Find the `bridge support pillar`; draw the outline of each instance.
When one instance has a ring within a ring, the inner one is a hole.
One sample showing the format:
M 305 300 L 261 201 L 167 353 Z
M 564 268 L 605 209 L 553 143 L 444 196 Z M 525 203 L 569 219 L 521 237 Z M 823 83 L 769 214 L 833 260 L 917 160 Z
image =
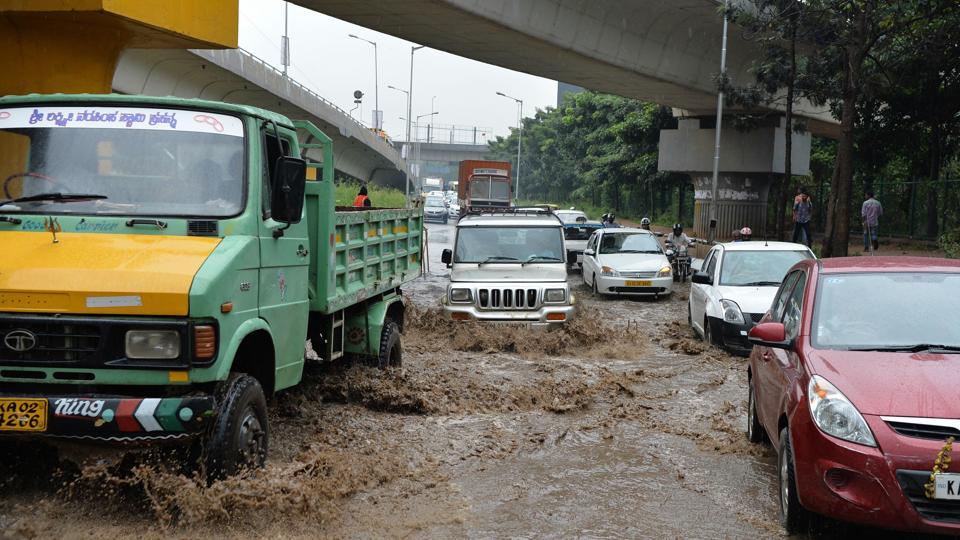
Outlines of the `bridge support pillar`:
M 238 0 L 204 0 L 200 2 L 180 0 L 39 0 L 28 2 L 17 0 L 0 0 L 0 74 L 0 95 L 34 93 L 109 93 L 119 54 L 126 48 L 236 48 L 238 27 Z
M 747 131 L 739 131 L 725 124 L 722 135 L 717 194 L 717 227 L 715 239 L 730 240 L 733 230 L 747 226 L 753 229 L 755 237 L 760 237 L 766 219 L 770 186 L 784 174 L 784 129 L 781 118 Z M 658 163 L 659 171 L 686 173 L 691 177 L 695 188 L 695 215 L 693 229 L 697 237 L 705 238 L 709 236 L 709 230 L 715 133 L 715 118 L 680 118 L 676 130 L 661 130 Z M 792 146 L 792 175 L 809 174 L 810 134 L 794 132 Z

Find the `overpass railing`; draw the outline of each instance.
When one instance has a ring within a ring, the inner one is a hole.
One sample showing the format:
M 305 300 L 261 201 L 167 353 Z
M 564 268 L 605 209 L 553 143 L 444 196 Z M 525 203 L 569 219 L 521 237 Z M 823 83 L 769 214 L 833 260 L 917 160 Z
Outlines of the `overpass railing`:
M 413 142 L 441 144 L 461 144 L 484 145 L 495 137 L 493 129 L 488 127 L 429 124 L 414 124 L 411 128 L 411 138 Z

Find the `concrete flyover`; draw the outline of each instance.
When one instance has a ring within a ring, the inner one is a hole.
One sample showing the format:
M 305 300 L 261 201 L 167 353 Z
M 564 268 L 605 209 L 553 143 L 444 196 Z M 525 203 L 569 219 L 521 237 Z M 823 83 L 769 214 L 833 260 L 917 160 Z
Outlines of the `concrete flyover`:
M 671 106 L 681 120 L 681 129 L 661 132 L 659 170 L 687 173 L 695 184 L 698 207 L 694 225 L 699 235 L 706 233 L 710 191 L 707 187 L 712 166 L 717 86 L 722 38 L 722 0 L 406 0 L 291 0 L 298 5 L 376 30 L 476 60 L 596 90 Z M 721 154 L 721 189 L 718 194 L 718 238 L 726 238 L 734 228 L 746 225 L 760 231 L 764 217 L 770 184 L 784 175 L 782 158 L 784 128 L 775 113 L 753 133 L 745 134 L 725 128 Z M 805 121 L 808 132 L 795 134 L 792 175 L 808 175 L 810 134 L 837 137 L 840 128 L 827 107 L 816 107 L 804 102 L 796 107 L 797 116 Z M 749 65 L 761 52 L 736 26 L 730 26 L 726 72 L 734 84 L 747 84 L 753 81 Z
M 243 50 L 127 49 L 121 55 L 113 80 L 113 91 L 129 94 L 170 95 L 252 105 L 276 111 L 293 118 L 309 119 L 334 140 L 335 168 L 342 173 L 364 181 L 404 189 L 409 166 L 390 142 L 378 136 L 341 109 L 281 73 L 265 62 Z M 310 154 L 313 159 L 322 160 L 322 156 Z
M 489 151 L 488 144 L 465 144 L 438 142 L 416 142 L 411 145 L 412 149 L 411 162 L 420 163 L 421 178 L 442 178 L 449 183 L 458 179 L 460 161 L 469 160 L 480 160 L 485 159 Z M 402 147 L 403 142 L 395 142 L 398 148 Z

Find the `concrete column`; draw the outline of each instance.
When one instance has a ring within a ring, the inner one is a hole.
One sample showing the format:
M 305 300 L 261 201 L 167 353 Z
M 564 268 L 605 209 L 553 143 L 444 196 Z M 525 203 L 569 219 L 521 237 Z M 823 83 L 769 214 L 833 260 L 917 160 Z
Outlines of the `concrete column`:
M 765 223 L 770 186 L 784 173 L 784 129 L 781 119 L 773 118 L 768 124 L 749 131 L 739 131 L 725 124 L 722 136 L 718 185 L 717 231 L 715 237 L 720 240 L 730 240 L 733 230 L 747 226 L 753 229 L 755 239 L 760 237 Z M 690 176 L 695 188 L 695 206 L 693 230 L 696 236 L 706 238 L 709 234 L 710 204 L 712 196 L 712 175 L 715 131 L 713 118 L 703 119 L 708 128 L 701 127 L 701 118 L 680 118 L 677 130 L 661 130 L 658 166 L 660 171 L 684 173 Z M 792 166 L 794 175 L 809 175 L 810 133 L 793 133 Z

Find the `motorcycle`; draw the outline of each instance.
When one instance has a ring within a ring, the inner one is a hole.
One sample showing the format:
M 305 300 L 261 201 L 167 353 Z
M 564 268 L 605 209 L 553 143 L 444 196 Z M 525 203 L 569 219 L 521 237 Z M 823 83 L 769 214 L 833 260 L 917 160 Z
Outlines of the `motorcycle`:
M 688 252 L 687 246 L 680 246 L 677 248 L 671 243 L 667 241 L 665 253 L 670 263 L 673 270 L 673 277 L 674 281 L 684 282 L 690 273 L 691 258 Z

